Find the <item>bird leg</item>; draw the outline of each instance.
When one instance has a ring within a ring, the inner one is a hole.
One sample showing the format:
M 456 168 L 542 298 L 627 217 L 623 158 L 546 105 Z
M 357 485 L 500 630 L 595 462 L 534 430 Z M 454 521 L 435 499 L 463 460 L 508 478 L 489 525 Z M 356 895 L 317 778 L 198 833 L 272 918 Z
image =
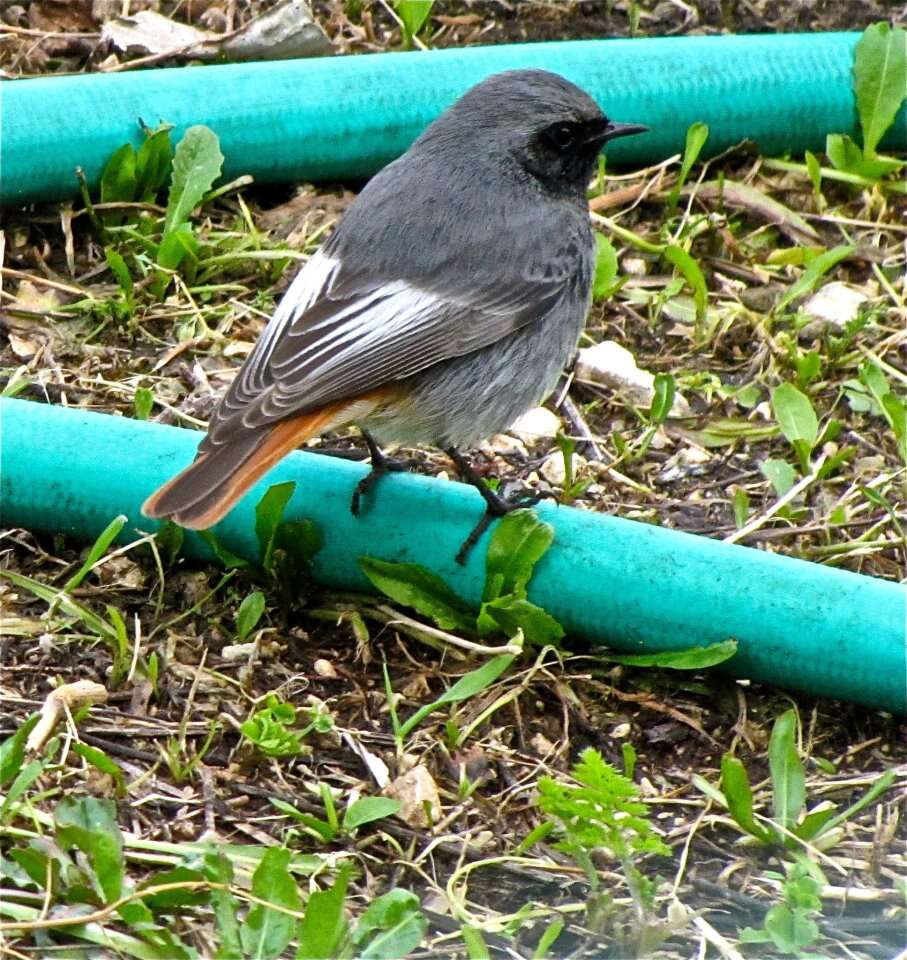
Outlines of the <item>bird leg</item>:
M 384 475 L 391 472 L 406 471 L 417 462 L 413 460 L 394 459 L 386 456 L 380 449 L 373 436 L 367 430 L 360 428 L 361 433 L 367 444 L 370 456 L 371 470 L 358 483 L 352 495 L 350 506 L 351 514 L 359 517 L 362 497 L 370 492 L 379 479 Z
M 461 478 L 476 488 L 486 502 L 486 509 L 482 517 L 464 541 L 456 555 L 455 559 L 458 564 L 464 565 L 472 549 L 493 521 L 517 509 L 534 506 L 541 500 L 555 495 L 549 491 L 535 492 L 519 492 L 512 496 L 502 496 L 490 488 L 486 482 L 475 470 L 465 456 L 452 446 L 444 450 L 454 463 Z

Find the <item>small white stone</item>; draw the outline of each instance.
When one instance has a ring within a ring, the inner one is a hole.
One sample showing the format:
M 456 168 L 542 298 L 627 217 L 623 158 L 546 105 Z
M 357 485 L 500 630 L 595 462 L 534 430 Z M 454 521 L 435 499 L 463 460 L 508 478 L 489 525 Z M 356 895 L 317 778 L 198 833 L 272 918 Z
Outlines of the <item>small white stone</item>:
M 604 341 L 596 345 L 579 351 L 575 367 L 576 376 L 579 380 L 604 385 L 615 390 L 636 406 L 648 408 L 654 396 L 654 375 L 646 370 L 639 368 L 632 353 L 615 341 Z M 686 400 L 680 393 L 676 392 L 670 413 L 672 417 L 689 417 L 692 412 Z
M 622 258 L 621 265 L 624 273 L 636 276 L 645 276 L 648 270 L 648 263 L 644 258 L 629 256 Z
M 319 658 L 314 661 L 313 668 L 315 674 L 322 678 L 335 679 L 338 675 L 336 670 L 332 663 L 325 659 Z
M 562 487 L 566 479 L 565 460 L 564 456 L 559 450 L 548 456 L 540 468 L 540 474 L 550 485 Z M 571 463 L 574 481 L 578 478 L 588 462 L 579 454 L 573 453 Z
M 801 337 L 810 338 L 828 329 L 838 332 L 844 329 L 847 323 L 854 319 L 858 314 L 860 307 L 868 298 L 862 291 L 844 282 L 836 281 L 827 284 L 814 294 L 802 307 L 803 312 L 812 318 L 812 322 L 806 325 L 800 332 Z
M 483 452 L 489 452 L 503 456 L 513 456 L 524 457 L 528 456 L 528 452 L 524 443 L 519 439 L 503 434 L 496 434 L 489 439 L 482 447 Z
M 561 420 L 556 414 L 544 407 L 537 407 L 528 411 L 518 418 L 508 429 L 508 433 L 516 437 L 525 444 L 533 444 L 543 438 L 554 438 L 561 429 Z

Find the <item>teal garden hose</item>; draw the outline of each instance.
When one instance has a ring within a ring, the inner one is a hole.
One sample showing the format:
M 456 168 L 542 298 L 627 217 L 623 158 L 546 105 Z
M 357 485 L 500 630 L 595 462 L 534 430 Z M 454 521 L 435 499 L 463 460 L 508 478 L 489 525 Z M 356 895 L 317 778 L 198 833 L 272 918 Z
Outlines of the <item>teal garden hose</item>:
M 654 652 L 736 639 L 740 649 L 726 667 L 734 675 L 899 712 L 907 709 L 907 661 L 904 654 L 907 595 L 900 585 L 756 550 L 572 508 L 541 505 L 538 511 L 556 528 L 556 542 L 536 567 L 529 595 L 562 623 L 570 636 L 632 652 Z M 130 518 L 123 536 L 157 527 L 139 513 L 143 498 L 194 455 L 198 432 L 114 416 L 6 399 L 0 401 L 2 423 L 0 523 L 92 539 L 120 512 Z M 440 575 L 463 597 L 476 605 L 481 598 L 485 539 L 474 550 L 465 569 L 453 561 L 459 545 L 484 508 L 474 488 L 412 475 L 387 476 L 378 484 L 361 519 L 349 513 L 351 492 L 367 467 L 321 455 L 296 452 L 279 464 L 214 530 L 227 549 L 257 560 L 253 507 L 270 484 L 291 480 L 298 484 L 285 516 L 315 520 L 324 535 L 324 546 L 316 556 L 314 572 L 318 581 L 344 590 L 369 588 L 356 562 L 363 555 L 422 564 Z M 187 532 L 186 550 L 195 556 L 209 557 L 203 540 Z
M 660 160 L 682 150 L 686 129 L 694 121 L 706 121 L 711 131 L 706 151 L 716 152 L 748 137 L 765 153 L 823 149 L 826 133 L 858 133 L 852 86 L 852 63 L 858 32 L 577 41 L 169 69 L 33 79 L 4 83 L 0 143 L 0 204 L 62 199 L 77 193 L 76 167 L 83 168 L 89 181 L 96 184 L 105 160 L 126 141 L 141 142 L 140 122 L 153 127 L 162 121 L 175 125 L 175 138 L 189 125 L 205 123 L 218 134 L 226 159 L 225 176 L 252 174 L 258 181 L 315 180 L 366 177 L 404 151 L 421 130 L 467 88 L 491 73 L 510 68 L 536 66 L 559 72 L 594 95 L 611 119 L 648 124 L 651 133 L 615 143 L 609 151 L 610 162 L 636 164 Z M 907 150 L 907 109 L 902 109 L 884 145 Z
M 619 163 L 654 162 L 682 149 L 686 128 L 697 119 L 709 123 L 712 153 L 748 137 L 767 153 L 821 149 L 828 132 L 858 134 L 851 75 L 856 32 L 808 35 L 699 37 L 554 43 L 36 79 L 4 83 L 0 140 L 0 204 L 62 199 L 77 192 L 76 166 L 94 183 L 109 155 L 125 141 L 141 142 L 140 124 L 172 123 L 177 137 L 189 124 L 206 123 L 219 135 L 229 177 L 250 172 L 259 181 L 366 177 L 403 151 L 427 124 L 469 86 L 499 69 L 534 66 L 557 71 L 590 91 L 614 120 L 647 123 L 651 133 L 616 143 L 608 158 Z M 556 542 L 537 567 L 529 596 L 563 623 L 569 635 L 632 652 L 650 652 L 737 639 L 740 651 L 724 667 L 734 675 L 895 711 L 907 710 L 907 594 L 896 584 L 656 527 L 568 508 L 538 507 L 556 529 Z M 109 415 L 0 399 L 0 523 L 92 539 L 120 512 L 130 519 L 124 535 L 157 527 L 138 510 L 146 495 L 193 457 L 198 433 Z M 291 479 L 298 483 L 287 518 L 312 518 L 326 538 L 313 568 L 320 582 L 344 589 L 368 587 L 356 561 L 362 555 L 420 563 L 436 572 L 473 604 L 481 599 L 483 543 L 461 569 L 452 557 L 483 508 L 474 489 L 411 475 L 382 479 L 364 517 L 352 518 L 347 505 L 364 466 L 298 452 L 277 465 L 216 529 L 223 544 L 240 555 L 255 557 L 254 504 L 268 484 Z M 884 145 L 907 150 L 907 114 L 903 107 Z M 206 545 L 196 534 L 186 534 L 186 552 L 208 558 Z

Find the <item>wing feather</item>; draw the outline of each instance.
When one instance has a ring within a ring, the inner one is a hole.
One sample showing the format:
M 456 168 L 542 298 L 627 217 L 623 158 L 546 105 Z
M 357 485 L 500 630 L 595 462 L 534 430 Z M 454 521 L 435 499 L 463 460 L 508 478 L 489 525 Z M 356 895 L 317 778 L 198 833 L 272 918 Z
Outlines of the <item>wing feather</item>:
M 589 263 L 577 252 L 583 249 L 582 237 L 566 237 L 560 255 L 543 265 L 532 265 L 509 278 L 487 270 L 484 280 L 470 285 L 471 278 L 450 268 L 440 272 L 449 278 L 445 284 L 430 276 L 421 286 L 406 279 L 374 278 L 326 252 L 315 253 L 292 283 L 256 345 L 224 397 L 212 421 L 203 449 L 226 443 L 238 431 L 249 430 L 365 392 L 412 375 L 436 363 L 483 348 L 556 310 L 564 297 L 589 284 Z

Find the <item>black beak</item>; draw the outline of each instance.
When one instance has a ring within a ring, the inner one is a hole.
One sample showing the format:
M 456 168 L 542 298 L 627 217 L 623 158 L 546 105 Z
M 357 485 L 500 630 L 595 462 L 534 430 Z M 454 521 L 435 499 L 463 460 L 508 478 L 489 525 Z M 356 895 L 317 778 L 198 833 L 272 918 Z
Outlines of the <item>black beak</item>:
M 622 137 L 635 135 L 648 132 L 649 128 L 644 125 L 612 122 L 608 122 L 607 126 L 603 132 L 599 135 L 602 141 L 605 142 Z

